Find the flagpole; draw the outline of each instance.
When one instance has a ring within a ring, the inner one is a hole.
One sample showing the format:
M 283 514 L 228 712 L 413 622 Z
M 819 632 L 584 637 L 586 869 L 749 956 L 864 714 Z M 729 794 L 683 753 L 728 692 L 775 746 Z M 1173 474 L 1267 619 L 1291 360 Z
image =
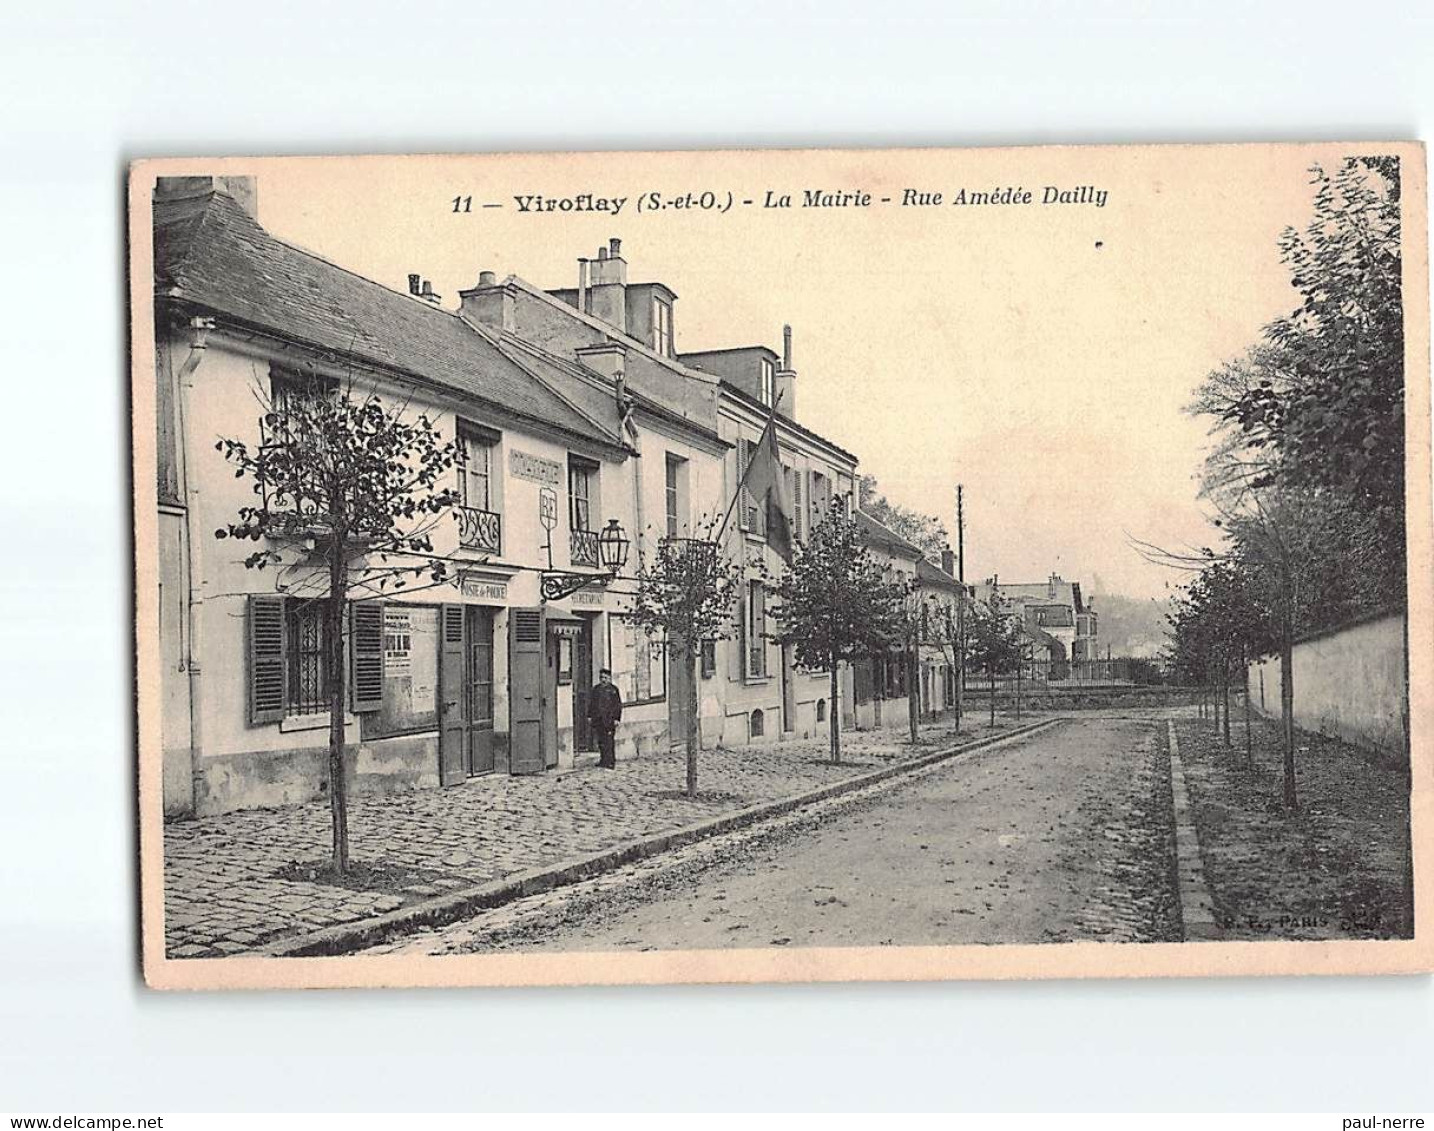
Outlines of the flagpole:
M 727 528 L 732 512 L 740 498 L 753 462 L 749 461 L 748 466 L 744 469 L 739 479 L 736 490 L 729 504 L 721 524 L 716 534 L 714 541 L 717 545 L 721 545 L 723 537 Z M 764 435 L 767 428 L 774 428 L 777 409 L 781 399 L 783 390 L 779 390 L 774 399 L 773 403 L 770 407 L 769 418 L 764 429 Z

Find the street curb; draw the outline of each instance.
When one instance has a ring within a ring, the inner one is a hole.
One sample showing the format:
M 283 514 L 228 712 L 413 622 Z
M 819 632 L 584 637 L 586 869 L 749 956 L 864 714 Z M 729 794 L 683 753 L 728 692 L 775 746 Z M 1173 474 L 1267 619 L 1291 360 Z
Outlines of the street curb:
M 551 865 L 545 865 L 496 880 L 455 891 L 378 916 L 326 928 L 295 938 L 282 939 L 242 954 L 276 957 L 334 956 L 369 947 L 416 928 L 445 926 L 480 910 L 487 910 L 526 896 L 569 885 L 675 848 L 750 826 L 821 801 L 846 794 L 960 755 L 1050 728 L 1067 719 L 1060 717 L 1041 721 L 998 735 L 948 748 L 800 794 L 760 804 Z
M 1215 917 L 1213 900 L 1203 868 L 1197 831 L 1193 820 L 1174 721 L 1167 721 L 1168 731 L 1170 772 L 1175 826 L 1178 890 L 1184 939 L 1188 941 L 1214 941 L 1223 938 L 1223 933 Z

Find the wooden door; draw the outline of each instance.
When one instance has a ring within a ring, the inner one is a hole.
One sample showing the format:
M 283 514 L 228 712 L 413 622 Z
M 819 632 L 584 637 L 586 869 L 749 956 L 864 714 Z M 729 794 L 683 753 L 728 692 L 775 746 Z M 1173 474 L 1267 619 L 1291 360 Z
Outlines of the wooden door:
M 584 617 L 580 635 L 574 642 L 572 670 L 575 751 L 591 751 L 596 748 L 588 713 L 593 677 L 593 617 Z
M 510 612 L 509 646 L 510 650 L 510 768 L 513 775 L 542 773 L 546 765 L 543 738 L 543 702 L 547 671 L 542 612 L 540 608 L 512 608 Z
M 476 775 L 494 770 L 493 726 L 493 613 L 490 608 L 469 605 L 466 644 L 466 715 L 467 727 L 466 746 L 468 775 Z
M 440 705 L 439 774 L 443 786 L 460 785 L 467 777 L 465 689 L 465 610 L 463 605 L 444 605 L 441 610 L 439 682 Z

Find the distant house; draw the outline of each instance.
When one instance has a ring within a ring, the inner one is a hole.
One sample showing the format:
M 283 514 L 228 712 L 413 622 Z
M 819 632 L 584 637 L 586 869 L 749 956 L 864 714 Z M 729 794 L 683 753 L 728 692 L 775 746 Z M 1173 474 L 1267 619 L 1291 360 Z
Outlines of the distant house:
M 1036 674 L 1055 679 L 1067 678 L 1072 664 L 1098 659 L 1098 615 L 1083 599 L 1079 582 L 1067 581 L 1053 571 L 1044 583 L 1006 583 L 995 577 L 986 579 L 978 588 L 978 598 L 988 600 L 993 593 L 999 594 L 1008 615 L 1020 623 Z

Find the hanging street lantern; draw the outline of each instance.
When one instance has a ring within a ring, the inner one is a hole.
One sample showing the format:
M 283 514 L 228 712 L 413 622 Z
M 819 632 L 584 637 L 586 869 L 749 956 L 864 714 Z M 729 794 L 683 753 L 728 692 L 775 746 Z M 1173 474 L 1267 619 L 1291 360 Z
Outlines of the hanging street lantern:
M 616 578 L 627 562 L 631 543 L 617 519 L 612 517 L 598 536 L 598 558 L 605 572 L 591 573 L 579 573 L 551 570 L 543 571 L 540 577 L 540 594 L 543 602 L 560 600 L 590 585 L 604 583 Z

